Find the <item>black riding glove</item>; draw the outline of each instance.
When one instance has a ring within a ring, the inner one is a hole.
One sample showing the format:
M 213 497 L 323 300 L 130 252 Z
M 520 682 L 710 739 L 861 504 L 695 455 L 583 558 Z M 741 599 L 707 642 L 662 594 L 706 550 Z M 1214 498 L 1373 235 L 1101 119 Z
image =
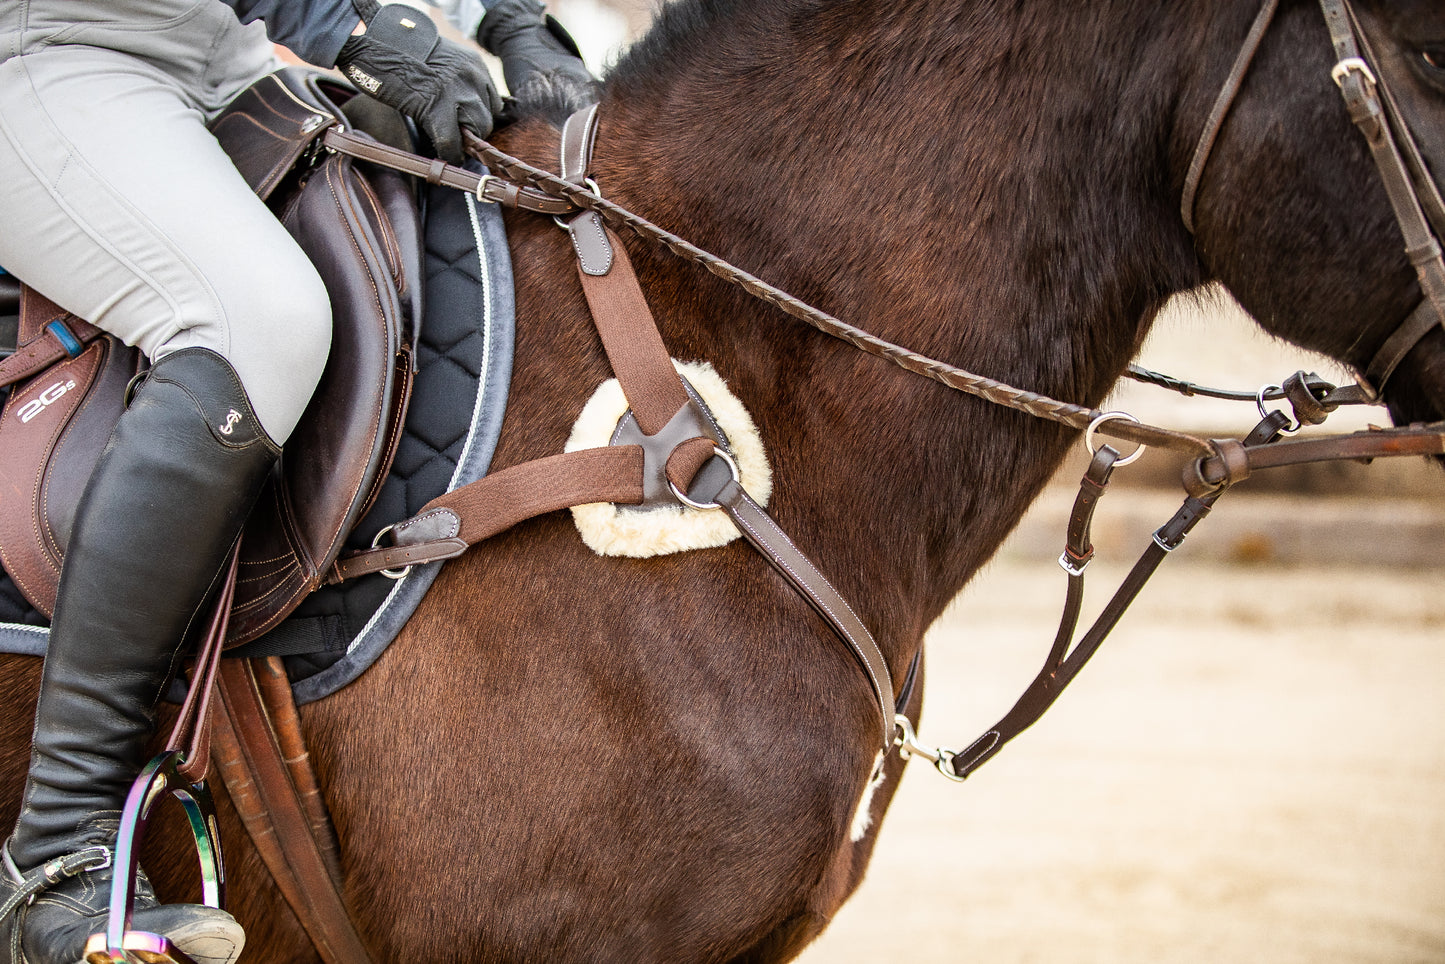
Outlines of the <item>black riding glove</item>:
M 476 40 L 488 51 L 501 59 L 507 86 L 514 96 L 520 96 L 526 87 L 540 76 L 554 83 L 559 79 L 575 88 L 584 89 L 597 82 L 582 61 L 577 45 L 556 20 L 546 13 L 539 0 L 500 0 L 488 9 L 477 29 Z
M 464 161 L 461 127 L 484 137 L 492 130 L 493 114 L 502 108 L 501 100 L 481 59 L 466 48 L 440 37 L 434 23 L 417 9 L 400 3 L 379 7 L 375 3 L 360 2 L 356 4 L 366 23 L 366 33 L 351 36 L 342 47 L 336 66 L 364 92 L 414 119 L 428 135 L 440 157 L 455 164 Z

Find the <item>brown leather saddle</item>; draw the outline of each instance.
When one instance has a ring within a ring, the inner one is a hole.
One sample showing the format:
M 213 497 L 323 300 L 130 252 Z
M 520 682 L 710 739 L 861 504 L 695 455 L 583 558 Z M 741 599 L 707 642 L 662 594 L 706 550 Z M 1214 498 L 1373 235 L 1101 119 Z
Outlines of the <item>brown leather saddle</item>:
M 289 68 L 259 81 L 215 121 L 211 129 L 243 174 L 308 254 L 325 282 L 333 305 L 333 345 L 323 377 L 245 528 L 228 644 L 233 646 L 258 637 L 286 617 L 321 581 L 354 525 L 364 516 L 389 468 L 410 395 L 415 335 L 422 316 L 423 283 L 420 223 L 411 183 L 404 175 L 321 149 L 321 138 L 329 127 L 354 128 L 345 110 L 354 92 L 345 84 L 313 71 Z M 126 386 L 144 365 L 139 353 L 21 286 L 16 352 L 0 361 L 0 386 L 13 386 L 0 417 L 0 560 L 30 604 L 50 616 L 77 501 L 125 402 Z

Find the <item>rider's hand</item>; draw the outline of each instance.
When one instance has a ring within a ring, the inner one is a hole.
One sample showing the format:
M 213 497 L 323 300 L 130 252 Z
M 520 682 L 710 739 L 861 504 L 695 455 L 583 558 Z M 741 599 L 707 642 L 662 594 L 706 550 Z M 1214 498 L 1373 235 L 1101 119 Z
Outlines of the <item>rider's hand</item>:
M 336 64 L 359 89 L 416 120 L 430 138 L 439 156 L 455 164 L 463 160 L 461 128 L 465 128 L 484 138 L 492 130 L 493 116 L 503 105 L 485 66 L 477 55 L 462 46 L 440 37 L 434 22 L 415 8 L 400 3 L 378 8 L 366 19 L 366 32 L 351 36 L 343 46 Z

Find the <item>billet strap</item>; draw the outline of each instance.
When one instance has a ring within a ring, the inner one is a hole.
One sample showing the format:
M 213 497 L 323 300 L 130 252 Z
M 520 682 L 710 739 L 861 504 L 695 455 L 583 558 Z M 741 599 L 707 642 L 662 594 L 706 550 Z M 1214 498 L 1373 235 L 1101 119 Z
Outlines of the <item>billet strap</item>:
M 179 774 L 192 786 L 201 782 L 207 777 L 210 760 L 211 700 L 222 650 L 226 639 L 239 564 L 239 542 L 232 549 L 204 639 L 199 647 L 186 697 L 165 746 L 166 751 L 181 750 L 185 759 L 178 768 Z
M 324 850 L 313 835 L 313 820 L 307 803 L 295 782 L 264 700 L 252 659 L 223 659 L 219 677 L 219 692 L 225 712 L 216 716 L 212 746 L 215 760 L 234 806 L 281 893 L 296 914 L 325 964 L 365 964 L 374 960 L 351 919 Z
M 482 201 L 553 216 L 574 212 L 578 208 L 569 201 L 551 196 L 532 189 L 518 186 L 489 174 L 479 175 L 443 161 L 410 153 L 336 127 L 326 130 L 323 141 L 325 147 L 338 153 L 424 179 L 427 183 L 459 189 L 475 196 Z
M 21 291 L 20 312 L 16 352 L 0 361 L 0 388 L 31 378 L 61 360 L 78 356 L 88 344 L 104 334 L 99 328 L 74 316 L 26 285 Z

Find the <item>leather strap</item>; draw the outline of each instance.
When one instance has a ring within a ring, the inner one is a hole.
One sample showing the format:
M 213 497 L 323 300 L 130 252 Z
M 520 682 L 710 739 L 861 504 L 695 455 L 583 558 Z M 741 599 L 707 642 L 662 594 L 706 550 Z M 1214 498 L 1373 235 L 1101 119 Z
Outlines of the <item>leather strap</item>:
M 1099 448 L 1082 480 L 1069 525 L 1065 550 L 1059 561 L 1069 576 L 1065 604 L 1056 636 L 1043 668 L 1004 717 L 965 749 L 956 752 L 942 751 L 936 759 L 939 770 L 954 779 L 963 780 L 1042 716 L 1095 653 L 1166 556 L 1181 544 L 1188 532 L 1208 513 L 1219 493 L 1203 498 L 1189 497 L 1171 520 L 1154 533 L 1153 540 L 1084 637 L 1070 650 L 1083 600 L 1083 575 L 1094 550 L 1088 538 L 1092 518 L 1119 456 L 1110 446 Z
M 594 103 L 573 113 L 565 121 L 560 146 L 560 170 L 562 179 L 577 185 L 584 185 L 591 162 L 599 116 L 598 105 Z
M 239 564 L 239 543 L 232 551 L 204 638 L 198 650 L 187 694 L 165 747 L 165 751 L 182 750 L 184 759 L 177 769 L 182 778 L 193 785 L 205 780 L 210 765 L 211 700 L 223 647 L 226 639 Z
M 234 806 L 277 885 L 326 964 L 364 964 L 373 960 L 361 936 L 356 930 L 323 850 L 312 834 L 313 820 L 293 779 L 263 700 L 251 659 L 223 659 L 219 675 L 219 692 L 225 713 L 216 715 L 212 747 L 215 760 Z
M 0 360 L 0 388 L 31 378 L 64 358 L 77 356 L 86 345 L 103 335 L 100 329 L 70 314 L 26 285 L 21 291 L 17 349 L 14 353 Z
M 645 435 L 656 435 L 688 401 L 688 396 L 672 363 L 625 249 L 616 235 L 604 228 L 594 212 L 586 212 L 573 221 L 591 224 L 604 235 L 612 253 L 607 270 L 599 273 L 590 272 L 579 256 L 579 277 L 607 356 L 640 427 Z
M 896 714 L 895 694 L 887 663 L 869 630 L 845 599 L 777 524 L 750 496 L 735 477 L 730 477 L 714 495 L 689 490 L 689 497 L 699 501 L 710 500 L 726 512 L 751 545 L 780 573 L 825 621 L 856 657 L 868 680 L 880 709 L 881 745 L 885 752 L 893 745 Z
M 479 175 L 457 166 L 397 149 L 374 140 L 333 126 L 324 134 L 323 143 L 330 150 L 424 179 L 427 183 L 455 188 L 472 194 L 482 201 L 553 216 L 574 212 L 578 207 L 567 200 L 554 197 L 532 189 L 518 186 L 489 174 Z
M 1265 0 L 1238 54 L 1229 74 L 1216 99 L 1196 146 L 1186 177 L 1181 200 L 1181 215 L 1186 228 L 1192 235 L 1195 231 L 1194 216 L 1198 190 L 1207 161 L 1211 155 L 1214 144 L 1243 85 L 1244 80 L 1278 7 L 1278 0 Z
M 1399 148 L 1397 135 L 1419 159 L 1417 147 L 1383 80 L 1372 71 L 1368 39 L 1359 27 L 1348 0 L 1319 0 L 1331 37 L 1337 63 L 1332 73 L 1353 121 L 1364 136 L 1402 234 L 1407 257 L 1415 269 L 1423 298 L 1422 303 L 1383 344 L 1366 368 L 1361 384 L 1378 396 L 1397 365 L 1424 334 L 1437 325 L 1445 327 L 1445 257 L 1425 211 L 1411 167 Z M 1439 193 L 1422 161 L 1418 161 L 1420 182 L 1433 209 L 1439 205 Z
M 251 669 L 276 739 L 276 746 L 280 751 L 308 824 L 313 839 L 332 880 L 338 882 L 342 880 L 338 840 L 306 747 L 292 688 L 283 661 L 277 656 L 252 660 Z
M 591 449 L 561 454 L 509 467 L 430 501 L 416 517 L 393 528 L 396 546 L 366 550 L 337 561 L 326 583 L 330 584 L 369 573 L 395 569 L 398 564 L 457 556 L 470 546 L 530 518 L 575 505 L 604 502 L 634 505 L 642 503 L 643 452 L 637 445 Z M 396 550 L 421 550 L 433 554 L 409 561 Z

